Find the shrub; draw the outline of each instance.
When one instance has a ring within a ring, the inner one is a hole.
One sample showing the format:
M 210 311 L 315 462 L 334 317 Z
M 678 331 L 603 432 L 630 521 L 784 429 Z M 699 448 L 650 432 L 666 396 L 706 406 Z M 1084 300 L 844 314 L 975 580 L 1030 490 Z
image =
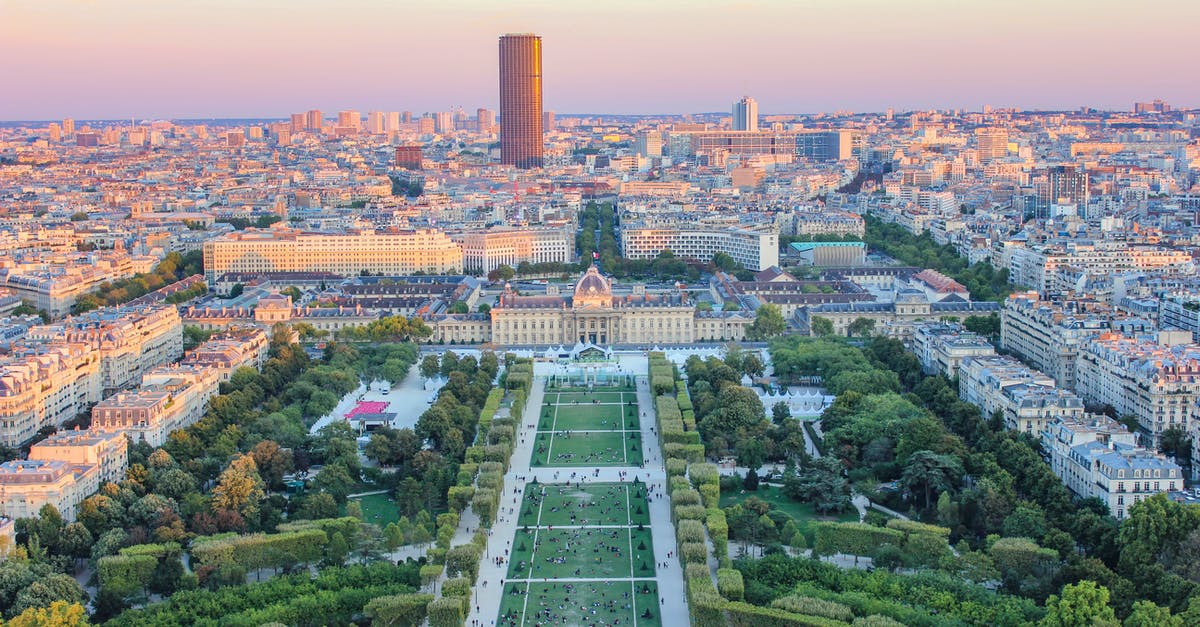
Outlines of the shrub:
M 744 585 L 741 573 L 737 570 L 725 568 L 720 568 L 717 572 L 717 584 L 718 592 L 724 597 L 732 601 L 741 601 L 744 597 Z

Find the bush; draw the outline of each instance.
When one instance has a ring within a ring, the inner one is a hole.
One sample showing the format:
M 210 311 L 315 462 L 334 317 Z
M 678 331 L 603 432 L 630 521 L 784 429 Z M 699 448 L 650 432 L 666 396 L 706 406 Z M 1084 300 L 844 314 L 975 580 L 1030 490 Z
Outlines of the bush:
M 435 599 L 432 594 L 409 593 L 404 594 L 385 596 L 372 599 L 364 608 L 364 614 L 372 619 L 372 626 L 381 626 L 415 627 L 421 625 L 425 620 L 429 603 Z
M 673 505 L 678 506 L 702 505 L 700 493 L 693 489 L 689 488 L 684 490 L 676 490 L 671 493 L 671 501 Z
M 854 620 L 854 613 L 849 607 L 835 602 L 817 598 L 795 595 L 790 595 L 775 600 L 771 603 L 772 607 L 783 609 L 791 612 L 813 616 L 819 616 L 836 620 L 849 621 Z
M 705 542 L 705 532 L 703 524 L 699 521 L 689 519 L 680 521 L 677 525 L 677 539 L 680 544 L 690 542 Z
M 707 564 L 708 556 L 707 546 L 704 543 L 694 542 L 684 543 L 680 545 L 680 554 L 684 562 L 690 564 Z
M 465 622 L 464 602 L 460 598 L 445 597 L 433 600 L 428 606 L 428 619 L 430 627 L 462 627 Z
M 683 520 L 691 520 L 704 521 L 707 515 L 707 511 L 703 506 L 697 505 L 692 505 L 688 506 L 678 506 L 674 508 L 675 517 L 677 522 Z
M 744 585 L 742 575 L 739 571 L 733 569 L 721 568 L 717 572 L 717 584 L 718 592 L 725 598 L 732 601 L 742 601 L 744 597 Z
M 698 488 L 703 485 L 708 484 L 719 484 L 720 475 L 717 466 L 711 463 L 698 463 L 692 465 L 689 469 L 688 475 L 694 486 Z
M 686 473 L 688 468 L 688 464 L 686 460 L 682 459 L 666 458 L 666 466 L 668 477 L 684 476 Z

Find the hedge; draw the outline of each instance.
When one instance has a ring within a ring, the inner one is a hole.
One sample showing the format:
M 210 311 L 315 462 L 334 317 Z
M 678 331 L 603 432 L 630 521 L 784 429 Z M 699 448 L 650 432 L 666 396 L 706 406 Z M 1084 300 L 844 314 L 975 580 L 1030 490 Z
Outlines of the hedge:
M 682 459 L 674 459 L 668 457 L 666 460 L 667 475 L 672 477 L 677 476 L 682 477 L 687 473 L 688 464 L 686 460 Z
M 689 488 L 682 490 L 676 490 L 672 492 L 670 496 L 671 502 L 674 506 L 682 506 L 701 505 L 702 502 L 700 493 L 693 489 Z
M 433 627 L 462 627 L 465 622 L 464 604 L 461 599 L 443 597 L 430 602 L 427 608 L 429 625 Z
M 689 519 L 693 520 L 702 521 L 706 519 L 707 511 L 702 505 L 685 505 L 674 507 L 674 513 L 676 522 Z
M 744 600 L 744 585 L 742 576 L 740 572 L 731 568 L 719 568 L 717 572 L 717 586 L 719 594 L 726 599 L 733 601 L 740 601 Z
M 772 602 L 771 606 L 791 612 L 813 616 L 819 616 L 836 620 L 849 621 L 854 620 L 854 613 L 848 606 L 832 601 L 817 598 L 798 595 L 791 595 L 777 599 Z
M 710 463 L 696 463 L 689 467 L 688 475 L 693 485 L 698 489 L 703 485 L 708 484 L 719 484 L 719 480 L 720 476 L 718 467 L 714 464 Z
M 230 565 L 237 565 L 249 570 L 264 568 L 278 568 L 286 558 L 289 562 L 309 563 L 317 561 L 322 556 L 329 537 L 319 527 L 273 534 L 222 535 L 196 538 L 190 548 L 194 567 Z
M 479 570 L 479 565 L 482 552 L 475 544 L 466 544 L 451 548 L 445 555 L 445 572 L 448 577 L 462 577 L 472 583 L 476 580 Z M 443 596 L 446 594 L 443 584 Z
M 680 554 L 684 562 L 690 564 L 707 564 L 708 556 L 707 546 L 701 542 L 688 542 L 680 545 Z
M 704 526 L 700 521 L 687 519 L 680 521 L 677 525 L 677 539 L 680 544 L 688 542 L 705 542 L 705 536 Z
M 916 533 L 933 535 L 945 538 L 949 538 L 951 531 L 949 528 L 930 524 L 923 523 L 916 521 L 893 518 L 888 521 L 886 527 L 903 532 L 907 535 Z
M 466 578 L 452 578 L 446 580 L 443 584 L 441 590 L 443 597 L 447 597 L 463 599 L 470 599 L 473 582 Z
M 698 487 L 705 506 L 712 508 L 719 506 L 720 488 L 718 484 L 704 484 Z
M 432 594 L 416 593 L 408 593 L 378 597 L 370 601 L 364 608 L 364 614 L 372 619 L 372 627 L 417 627 L 423 623 L 427 614 L 427 607 L 434 598 Z
M 828 555 L 839 553 L 858 556 L 872 556 L 878 547 L 885 544 L 902 546 L 904 536 L 902 532 L 893 529 L 876 527 L 868 524 L 854 522 L 842 523 L 822 522 L 815 525 L 815 539 L 814 548 L 819 554 Z
M 131 595 L 147 587 L 157 567 L 158 559 L 151 555 L 112 555 L 100 558 L 97 565 L 97 573 L 101 589 L 123 597 Z
M 475 494 L 475 489 L 470 486 L 464 486 L 456 485 L 449 488 L 447 494 L 448 503 L 451 509 L 457 512 L 461 513 L 470 503 Z

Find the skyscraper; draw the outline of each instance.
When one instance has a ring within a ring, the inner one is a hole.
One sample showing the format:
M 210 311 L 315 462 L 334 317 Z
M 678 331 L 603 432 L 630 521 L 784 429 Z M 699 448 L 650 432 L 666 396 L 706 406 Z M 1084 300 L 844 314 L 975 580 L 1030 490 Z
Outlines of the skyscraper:
M 758 110 L 757 101 L 745 95 L 742 99 L 734 103 L 732 111 L 732 130 L 737 131 L 758 131 Z
M 495 124 L 495 112 L 489 109 L 483 108 L 479 108 L 477 111 L 477 131 L 481 133 L 491 133 Z
M 509 34 L 499 37 L 500 132 L 502 163 L 520 168 L 534 168 L 543 166 L 542 92 L 541 37 L 533 34 Z

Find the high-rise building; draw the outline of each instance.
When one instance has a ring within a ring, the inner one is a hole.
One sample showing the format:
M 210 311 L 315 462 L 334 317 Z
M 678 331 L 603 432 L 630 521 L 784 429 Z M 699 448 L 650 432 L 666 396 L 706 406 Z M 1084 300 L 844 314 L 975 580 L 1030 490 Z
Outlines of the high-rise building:
M 734 103 L 732 111 L 732 130 L 737 131 L 758 131 L 758 106 L 756 101 L 745 95 L 742 99 Z
M 399 131 L 401 120 L 400 112 L 394 111 L 385 113 L 384 132 L 388 132 Z
M 499 38 L 499 66 L 501 163 L 522 168 L 537 168 L 543 165 L 541 37 L 533 34 L 507 34 Z
M 70 118 L 65 118 L 62 122 L 62 132 L 67 136 L 74 134 L 75 130 L 75 121 Z
M 291 130 L 294 132 L 302 131 L 307 129 L 307 116 L 303 113 L 293 113 L 290 117 Z
M 420 170 L 422 166 L 423 155 L 421 146 L 397 146 L 395 150 L 395 165 L 399 168 L 414 170 Z
M 980 161 L 986 163 L 1006 156 L 1008 149 L 1008 131 L 1001 128 L 980 128 L 975 131 L 978 145 L 977 150 Z
M 655 131 L 642 131 L 637 135 L 636 152 L 639 156 L 652 157 L 661 157 L 663 153 L 663 142 L 662 133 Z
M 377 111 L 372 111 L 368 113 L 367 122 L 367 132 L 371 134 L 382 134 L 384 131 L 384 116 L 383 112 Z
M 421 135 L 432 135 L 436 129 L 435 120 L 431 114 L 424 114 L 418 121 L 418 133 Z
M 1134 111 L 1136 114 L 1151 113 L 1169 113 L 1171 110 L 1171 106 L 1160 99 L 1157 99 L 1152 102 L 1137 102 L 1134 106 Z
M 413 119 L 413 115 L 411 111 L 405 111 L 401 113 L 402 122 L 406 124 L 411 123 Z
M 452 114 L 449 112 L 437 112 L 434 114 L 435 128 L 435 132 L 443 134 L 449 133 L 454 131 L 455 127 Z
M 337 125 L 340 127 L 351 127 L 356 129 L 360 127 L 361 121 L 361 114 L 357 111 L 347 110 L 338 112 L 338 120 Z
M 544 111 L 543 114 L 543 131 L 556 129 L 555 111 Z
M 483 108 L 477 109 L 477 131 L 481 133 L 489 133 L 493 131 L 495 124 L 495 112 L 489 109 Z
M 1075 205 L 1081 216 L 1089 200 L 1089 178 L 1087 172 L 1082 166 L 1069 165 L 1055 165 L 1047 168 L 1044 175 L 1044 179 L 1039 180 L 1036 188 L 1038 195 L 1038 208 L 1042 215 L 1050 215 L 1051 205 Z
M 323 126 L 323 113 L 319 110 L 311 110 L 306 113 L 306 128 L 319 133 Z

